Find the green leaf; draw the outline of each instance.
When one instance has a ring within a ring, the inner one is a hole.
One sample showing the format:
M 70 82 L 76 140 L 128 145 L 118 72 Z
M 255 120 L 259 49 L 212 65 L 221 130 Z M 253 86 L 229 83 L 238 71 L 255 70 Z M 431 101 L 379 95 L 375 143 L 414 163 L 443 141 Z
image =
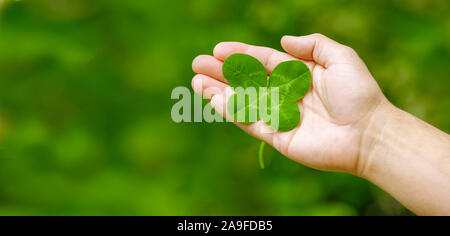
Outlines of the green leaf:
M 280 63 L 273 71 L 270 77 L 269 82 L 269 87 L 278 87 L 280 95 L 280 104 L 282 100 L 292 101 L 297 101 L 305 96 L 309 88 L 311 81 L 311 74 L 308 67 L 304 63 L 300 61 L 285 61 L 287 62 Z
M 287 61 L 279 64 L 273 71 L 269 80 L 269 89 L 274 88 L 278 88 L 279 100 L 279 104 L 272 104 L 268 107 L 269 113 L 278 109 L 279 115 L 279 124 L 278 128 L 272 124 L 272 121 L 263 120 L 267 124 L 273 128 L 282 131 L 289 131 L 297 127 L 300 122 L 300 110 L 297 101 L 304 97 L 309 89 L 311 81 L 311 73 L 308 67 L 302 61 Z M 267 93 L 271 94 L 270 89 Z
M 266 119 L 266 117 L 263 117 L 263 121 L 274 129 L 279 131 L 286 132 L 291 130 L 295 128 L 299 125 L 300 121 L 300 112 L 298 104 L 294 101 L 295 102 L 285 102 L 281 103 L 277 106 L 270 106 L 267 108 L 269 114 L 276 111 L 279 115 L 277 124 L 271 119 Z
M 223 74 L 233 89 L 234 87 L 236 93 L 232 96 L 230 98 L 227 105 L 227 109 L 230 116 L 242 123 L 253 123 L 259 120 L 259 87 L 267 87 L 267 74 L 264 65 L 255 58 L 244 54 L 234 54 L 229 56 L 223 65 Z M 254 89 L 255 93 L 253 97 L 250 97 L 245 89 Z M 243 101 L 245 96 L 245 103 L 243 102 L 239 103 L 238 101 Z M 251 118 L 250 114 L 256 114 Z M 237 88 L 243 88 L 241 89 L 235 89 Z
M 255 122 L 261 118 L 268 125 L 276 130 L 285 132 L 293 129 L 299 125 L 300 121 L 300 111 L 297 102 L 305 96 L 310 86 L 311 80 L 311 73 L 308 67 L 302 62 L 297 60 L 287 61 L 279 64 L 273 71 L 268 82 L 266 70 L 263 65 L 255 58 L 245 54 L 232 54 L 225 62 L 223 66 L 223 74 L 230 84 L 231 87 L 235 89 L 236 93 L 229 99 L 227 107 L 229 114 L 237 121 L 243 123 L 251 123 Z M 269 114 L 261 117 L 259 110 L 260 108 L 260 95 L 262 99 L 266 99 L 268 105 L 264 114 Z M 271 96 L 274 94 L 278 95 L 279 101 L 275 104 L 271 104 Z M 252 88 L 256 91 L 257 96 L 250 96 L 245 92 Z M 270 119 L 270 114 L 275 114 L 278 113 L 278 122 Z M 260 88 L 268 88 L 262 95 L 260 92 Z M 252 111 L 257 111 L 257 115 L 250 116 Z
M 241 87 L 245 89 L 251 87 L 258 88 L 267 86 L 267 74 L 264 65 L 260 61 L 255 58 L 245 54 L 233 54 L 227 58 L 223 65 L 223 74 L 229 83 L 231 87 L 236 88 Z

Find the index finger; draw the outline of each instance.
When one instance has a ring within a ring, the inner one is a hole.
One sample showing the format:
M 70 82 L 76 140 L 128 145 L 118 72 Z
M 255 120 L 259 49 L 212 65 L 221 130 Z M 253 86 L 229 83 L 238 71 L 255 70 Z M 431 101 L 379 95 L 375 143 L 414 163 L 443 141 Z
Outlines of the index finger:
M 214 57 L 224 62 L 230 55 L 238 53 L 246 54 L 254 57 L 260 61 L 265 67 L 269 75 L 277 65 L 285 61 L 296 60 L 300 60 L 290 55 L 271 48 L 249 45 L 244 43 L 236 42 L 222 42 L 217 45 L 214 49 Z M 312 71 L 314 66 L 314 62 L 310 61 L 306 61 L 302 60 L 308 67 Z

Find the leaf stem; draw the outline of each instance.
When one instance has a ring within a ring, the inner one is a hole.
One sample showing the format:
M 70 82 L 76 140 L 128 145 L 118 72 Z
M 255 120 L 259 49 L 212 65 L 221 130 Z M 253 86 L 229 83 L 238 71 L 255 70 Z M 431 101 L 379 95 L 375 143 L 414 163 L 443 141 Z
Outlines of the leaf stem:
M 264 163 L 263 155 L 264 149 L 266 143 L 265 142 L 261 142 L 259 150 L 259 164 L 261 169 L 264 169 L 265 168 Z

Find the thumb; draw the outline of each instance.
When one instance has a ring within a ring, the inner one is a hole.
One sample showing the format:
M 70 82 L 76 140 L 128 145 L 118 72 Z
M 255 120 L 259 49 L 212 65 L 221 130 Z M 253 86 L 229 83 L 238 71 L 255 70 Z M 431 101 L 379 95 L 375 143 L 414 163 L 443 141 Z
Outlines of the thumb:
M 323 35 L 319 34 L 313 34 L 311 35 L 295 37 L 297 36 L 284 36 L 281 40 L 281 44 L 284 50 L 290 54 L 300 59 L 314 61 L 319 64 L 326 68 L 332 64 L 352 62 L 359 58 L 354 50 L 331 39 Z

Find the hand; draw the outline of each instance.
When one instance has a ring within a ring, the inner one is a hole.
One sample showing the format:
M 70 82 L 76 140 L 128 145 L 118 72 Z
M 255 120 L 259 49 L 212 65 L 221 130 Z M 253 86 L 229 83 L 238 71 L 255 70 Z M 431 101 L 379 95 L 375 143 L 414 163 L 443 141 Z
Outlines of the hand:
M 219 112 L 225 115 L 227 98 L 231 95 L 226 80 L 222 74 L 222 64 L 228 56 L 237 53 L 243 53 L 251 55 L 261 61 L 266 67 L 268 74 L 281 62 L 289 60 L 301 60 L 310 68 L 312 75 L 312 83 L 309 91 L 303 99 L 298 102 L 301 114 L 301 125 L 289 132 L 266 133 L 267 127 L 262 121 L 252 124 L 236 124 L 245 131 L 271 145 L 286 156 L 298 162 L 316 169 L 343 171 L 356 174 L 365 169 L 366 160 L 360 154 L 362 150 L 361 146 L 364 134 L 374 114 L 378 107 L 388 104 L 380 89 L 363 62 L 351 48 L 340 44 L 320 34 L 315 34 L 307 36 L 299 37 L 286 36 L 282 38 L 281 44 L 288 54 L 269 48 L 252 46 L 235 42 L 226 42 L 218 44 L 214 50 L 214 56 L 200 55 L 193 61 L 193 70 L 198 74 L 194 78 L 192 84 L 194 91 L 212 100 L 211 104 Z
M 450 215 L 450 136 L 419 119 L 393 106 L 385 97 L 363 62 L 353 50 L 319 34 L 299 37 L 286 36 L 282 38 L 281 44 L 288 54 L 264 47 L 257 47 L 235 42 L 219 43 L 214 50 L 214 56 L 198 56 L 193 63 L 193 69 L 197 74 L 191 82 L 195 91 L 212 100 L 211 104 L 218 112 L 226 116 L 226 104 L 232 92 L 222 74 L 222 65 L 226 58 L 235 53 L 245 53 L 257 58 L 264 64 L 269 74 L 279 63 L 289 60 L 303 60 L 312 71 L 312 83 L 306 96 L 298 102 L 302 118 L 300 125 L 292 131 L 270 133 L 266 132 L 268 128 L 262 121 L 252 124 L 236 124 L 245 131 L 271 145 L 289 158 L 316 169 L 348 172 L 362 177 L 381 187 L 415 213 L 423 215 Z

